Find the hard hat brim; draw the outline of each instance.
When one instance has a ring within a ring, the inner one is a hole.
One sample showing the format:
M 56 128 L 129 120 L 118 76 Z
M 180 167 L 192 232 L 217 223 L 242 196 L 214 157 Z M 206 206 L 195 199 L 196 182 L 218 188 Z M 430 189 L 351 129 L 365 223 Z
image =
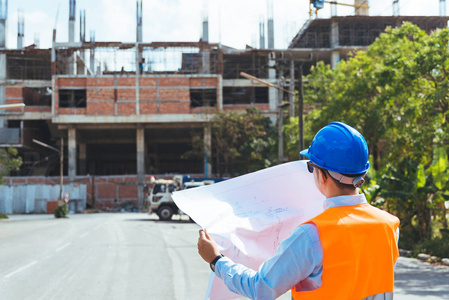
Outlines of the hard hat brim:
M 309 153 L 308 148 L 303 150 L 301 152 L 300 150 L 300 155 L 305 156 L 309 158 Z

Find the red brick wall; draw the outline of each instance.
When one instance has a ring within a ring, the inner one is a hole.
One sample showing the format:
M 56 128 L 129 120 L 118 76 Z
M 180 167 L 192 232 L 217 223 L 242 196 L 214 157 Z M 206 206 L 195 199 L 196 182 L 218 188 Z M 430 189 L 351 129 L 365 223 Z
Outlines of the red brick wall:
M 104 100 L 97 101 L 93 100 L 87 100 L 87 106 L 86 113 L 89 115 L 114 115 L 115 113 L 115 104 L 113 100 L 108 100 L 110 101 Z
M 139 103 L 140 109 L 140 113 L 143 114 L 157 114 L 157 103 L 155 102 L 143 101 Z
M 112 77 L 89 77 L 86 82 L 88 87 L 113 87 L 114 85 L 114 78 Z
M 134 99 L 136 99 L 136 89 L 134 88 L 118 88 L 117 91 L 117 100 L 132 100 L 134 103 Z
M 140 101 L 148 100 L 151 101 L 157 101 L 157 89 L 155 88 L 140 88 L 140 93 L 139 95 Z
M 5 104 L 12 104 L 23 103 L 23 91 L 22 87 L 11 87 L 7 86 L 5 89 Z M 15 108 L 13 109 L 8 109 L 9 112 L 22 112 L 24 108 Z
M 186 113 L 184 114 L 190 113 L 190 101 L 185 101 L 183 102 L 165 102 L 161 103 L 160 109 L 160 113 L 163 114 L 167 114 Z
M 157 85 L 157 78 L 141 77 L 139 79 L 139 85 L 141 88 L 144 87 L 156 87 Z M 135 83 L 135 78 L 134 81 Z
M 87 78 L 73 78 L 59 77 L 55 82 L 55 83 L 58 87 L 67 88 L 78 87 L 76 88 L 84 87 L 86 86 Z
M 203 85 L 203 78 L 190 78 L 190 87 L 202 87 Z
M 85 110 L 75 109 L 59 109 L 57 103 L 55 103 L 56 114 L 77 114 L 100 115 L 126 115 L 135 114 L 136 105 L 135 104 L 136 93 L 135 88 L 135 77 L 88 77 L 86 78 L 57 78 L 55 83 L 56 87 L 55 100 L 58 101 L 58 88 L 67 88 L 86 87 L 87 102 Z M 202 109 L 190 110 L 190 87 L 217 87 L 218 83 L 218 78 L 197 77 L 193 78 L 177 76 L 162 77 L 139 77 L 139 84 L 140 89 L 139 98 L 140 102 L 139 105 L 141 114 L 179 114 L 198 113 Z
M 122 101 L 118 101 L 116 105 L 117 105 L 117 114 L 120 115 L 127 115 L 136 114 L 136 103 L 133 101 L 128 101 L 124 102 Z
M 23 95 L 22 90 L 23 92 L 22 87 L 11 87 L 7 86 L 5 89 L 5 95 L 6 99 L 22 99 Z
M 164 87 L 179 87 L 183 86 L 184 87 L 188 87 L 189 85 L 189 78 L 187 77 L 160 77 L 159 80 L 159 86 Z

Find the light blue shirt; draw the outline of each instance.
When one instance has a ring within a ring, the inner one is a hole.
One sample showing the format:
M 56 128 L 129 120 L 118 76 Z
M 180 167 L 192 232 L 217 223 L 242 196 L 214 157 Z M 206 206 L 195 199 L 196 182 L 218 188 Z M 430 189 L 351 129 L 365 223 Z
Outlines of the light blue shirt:
M 322 270 L 323 252 L 316 225 L 312 224 L 305 224 L 296 228 L 289 237 L 281 242 L 277 251 L 274 256 L 263 263 L 257 272 L 242 265 L 234 263 L 231 259 L 224 257 L 217 261 L 215 268 L 215 275 L 222 279 L 228 288 L 234 292 L 252 299 L 274 299 L 288 291 L 300 282 L 302 287 L 306 290 L 310 290 L 318 288 L 321 284 L 322 280 Z M 367 203 L 364 194 L 348 196 L 340 196 L 326 199 L 324 202 L 324 209 L 339 206 L 346 206 Z

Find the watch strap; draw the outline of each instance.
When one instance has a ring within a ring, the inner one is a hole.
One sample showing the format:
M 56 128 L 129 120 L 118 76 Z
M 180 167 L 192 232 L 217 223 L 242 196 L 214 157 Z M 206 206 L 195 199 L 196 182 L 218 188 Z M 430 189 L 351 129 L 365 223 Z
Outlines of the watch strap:
M 210 263 L 210 267 L 213 272 L 215 272 L 215 265 L 217 261 L 223 257 L 225 256 L 221 254 L 219 255 L 213 259 L 214 260 Z

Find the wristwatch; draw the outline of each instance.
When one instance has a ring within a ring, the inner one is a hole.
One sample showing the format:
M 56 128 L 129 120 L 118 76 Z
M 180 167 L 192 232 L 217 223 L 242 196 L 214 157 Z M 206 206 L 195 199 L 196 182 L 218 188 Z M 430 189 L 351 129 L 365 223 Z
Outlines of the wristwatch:
M 210 267 L 213 272 L 215 272 L 215 265 L 217 261 L 223 257 L 225 256 L 221 254 L 219 255 L 213 259 L 214 260 L 210 263 Z

